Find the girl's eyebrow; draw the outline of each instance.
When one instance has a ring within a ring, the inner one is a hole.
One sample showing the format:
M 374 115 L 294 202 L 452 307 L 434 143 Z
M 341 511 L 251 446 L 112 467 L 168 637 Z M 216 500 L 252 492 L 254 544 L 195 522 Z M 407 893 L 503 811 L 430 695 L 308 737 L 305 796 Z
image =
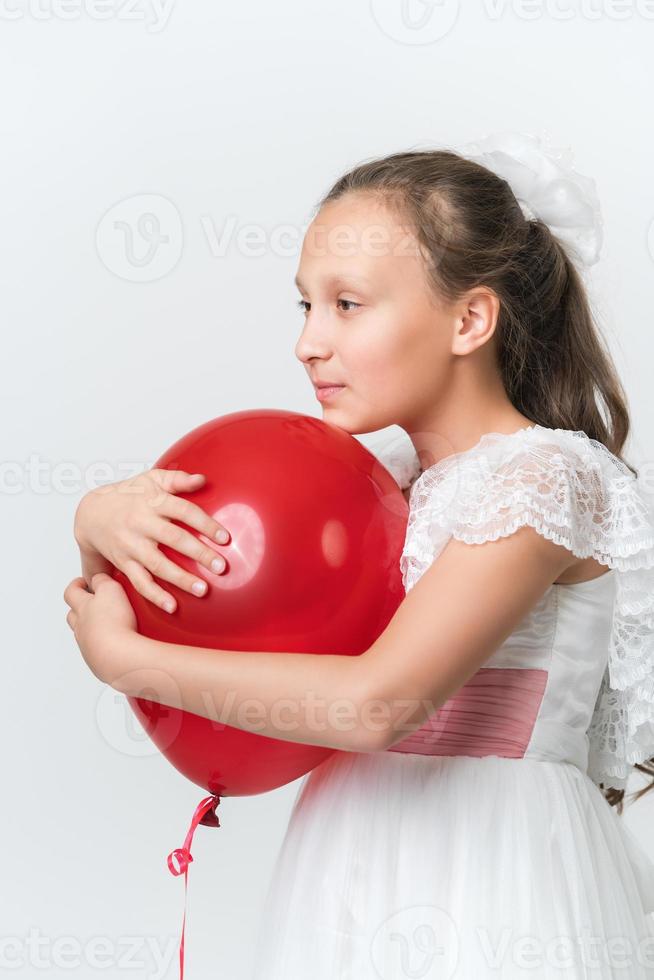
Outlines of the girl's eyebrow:
M 364 277 L 359 278 L 350 276 L 340 275 L 331 275 L 324 279 L 325 286 L 342 286 L 346 287 L 350 286 L 355 287 L 358 285 L 370 285 L 370 281 Z M 301 289 L 305 287 L 297 275 L 294 280 L 296 286 Z

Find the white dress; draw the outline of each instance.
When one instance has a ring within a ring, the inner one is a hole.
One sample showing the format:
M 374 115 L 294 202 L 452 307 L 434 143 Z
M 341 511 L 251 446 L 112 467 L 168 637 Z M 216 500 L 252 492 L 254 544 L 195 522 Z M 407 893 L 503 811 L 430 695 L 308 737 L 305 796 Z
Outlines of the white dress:
M 447 457 L 418 475 L 411 488 L 409 520 L 400 564 L 407 592 L 453 535 L 474 544 L 492 540 L 528 523 L 583 558 L 592 555 L 611 568 L 597 579 L 579 584 L 550 586 L 523 621 L 473 678 L 421 728 L 387 750 L 371 753 L 337 752 L 302 778 L 271 880 L 258 935 L 253 980 L 369 980 L 522 978 L 568 980 L 654 978 L 654 865 L 597 785 L 624 787 L 633 763 L 654 755 L 654 519 L 631 472 L 601 444 L 580 433 L 534 425 L 511 434 L 487 433 L 473 449 Z

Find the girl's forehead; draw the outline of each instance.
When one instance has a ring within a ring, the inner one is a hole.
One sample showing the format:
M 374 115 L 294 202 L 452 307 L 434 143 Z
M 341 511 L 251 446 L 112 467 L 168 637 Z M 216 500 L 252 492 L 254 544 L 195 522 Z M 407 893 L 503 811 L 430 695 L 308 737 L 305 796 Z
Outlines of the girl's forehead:
M 326 265 L 328 261 L 332 264 L 331 274 L 373 279 L 378 276 L 389 260 L 399 258 L 417 258 L 420 254 L 420 245 L 411 227 L 397 218 L 373 212 L 367 214 L 360 212 L 355 213 L 343 211 L 339 214 L 332 213 L 324 221 L 321 214 L 317 215 L 307 230 L 302 245 L 298 272 L 301 281 L 304 277 L 304 272 L 314 274 L 314 269 Z
M 321 274 L 319 272 L 311 278 L 316 280 L 316 284 L 325 288 L 343 288 L 370 287 L 375 284 L 374 280 L 368 275 L 364 275 L 333 273 Z M 295 284 L 300 288 L 307 288 L 309 284 L 304 282 L 299 272 L 295 278 Z
M 308 231 L 322 229 L 350 223 L 358 229 L 362 225 L 375 224 L 392 227 L 400 223 L 399 216 L 396 209 L 392 209 L 379 198 L 372 195 L 360 194 L 349 194 L 323 205 L 309 226 Z

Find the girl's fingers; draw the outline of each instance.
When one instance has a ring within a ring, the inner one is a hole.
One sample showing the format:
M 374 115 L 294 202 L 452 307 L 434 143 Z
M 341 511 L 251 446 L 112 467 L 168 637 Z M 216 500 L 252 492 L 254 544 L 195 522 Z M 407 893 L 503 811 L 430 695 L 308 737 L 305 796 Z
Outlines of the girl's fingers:
M 210 516 L 198 505 L 184 498 L 168 495 L 163 500 L 158 510 L 159 516 L 172 518 L 188 525 L 211 539 L 224 544 L 229 540 L 230 535 L 226 528 Z
M 77 577 L 69 583 L 64 592 L 63 597 L 66 603 L 73 608 L 80 602 L 84 595 L 88 595 L 88 591 L 86 587 L 86 580 L 82 577 Z
M 180 588 L 194 595 L 203 595 L 207 590 L 206 581 L 188 572 L 165 556 L 154 543 L 150 542 L 143 546 L 139 559 L 145 568 L 158 578 L 170 582 Z
M 161 468 L 151 469 L 150 474 L 163 489 L 170 493 L 183 492 L 188 492 L 198 487 L 203 483 L 205 478 L 203 474 L 190 474 L 185 471 L 179 470 L 169 470 Z
M 208 546 L 203 544 L 201 540 L 193 534 L 178 525 L 172 524 L 163 517 L 157 523 L 152 533 L 152 537 L 159 543 L 164 544 L 204 565 L 209 570 L 218 574 L 224 569 L 225 565 L 221 555 Z M 223 564 L 221 568 L 211 566 L 216 560 Z
M 173 612 L 176 606 L 175 600 L 171 594 L 167 592 L 156 583 L 147 569 L 137 560 L 129 559 L 120 567 L 137 592 L 157 606 L 168 612 Z

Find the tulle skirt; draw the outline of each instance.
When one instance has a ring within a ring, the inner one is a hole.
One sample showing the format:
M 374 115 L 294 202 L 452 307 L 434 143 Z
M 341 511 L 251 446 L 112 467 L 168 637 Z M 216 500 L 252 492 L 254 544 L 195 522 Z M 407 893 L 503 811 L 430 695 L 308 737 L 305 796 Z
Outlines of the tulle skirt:
M 654 866 L 629 829 L 587 775 L 571 763 L 499 757 L 433 756 L 395 752 L 335 753 L 302 779 L 272 876 L 257 937 L 253 980 L 463 980 L 530 978 L 534 980 L 654 979 Z

